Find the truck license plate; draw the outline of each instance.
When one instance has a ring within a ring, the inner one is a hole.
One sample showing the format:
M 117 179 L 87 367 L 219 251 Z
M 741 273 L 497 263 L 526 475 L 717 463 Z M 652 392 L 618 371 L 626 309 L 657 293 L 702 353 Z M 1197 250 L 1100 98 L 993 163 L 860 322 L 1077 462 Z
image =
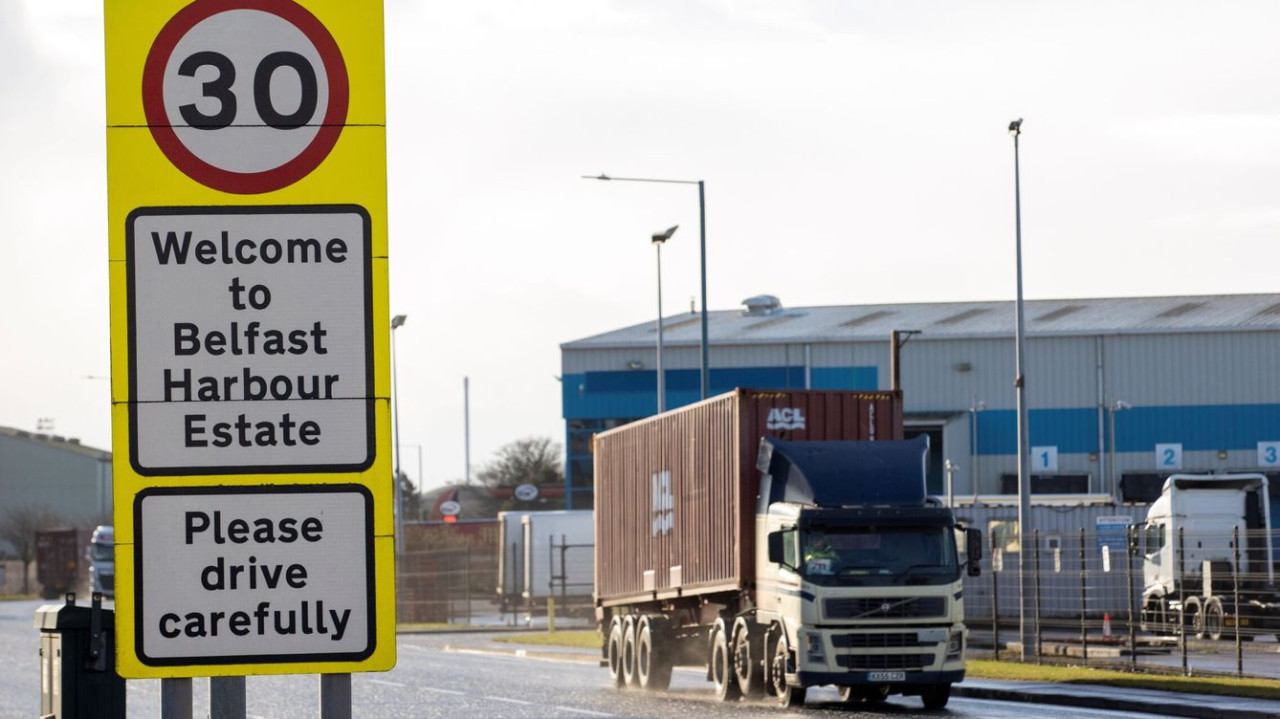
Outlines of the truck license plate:
M 867 682 L 901 682 L 905 681 L 905 672 L 869 672 L 867 675 Z

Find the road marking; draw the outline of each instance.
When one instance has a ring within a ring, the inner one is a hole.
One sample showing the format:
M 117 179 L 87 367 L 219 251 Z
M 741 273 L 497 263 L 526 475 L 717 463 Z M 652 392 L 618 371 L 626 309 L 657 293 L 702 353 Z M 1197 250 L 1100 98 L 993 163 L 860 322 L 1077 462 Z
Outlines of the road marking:
M 460 696 L 466 696 L 465 692 L 453 690 L 441 689 L 429 687 L 418 687 L 418 688 L 429 692 Z
M 533 702 L 502 697 L 486 695 L 481 697 L 488 700 L 506 703 L 529 706 L 533 705 Z
M 574 713 L 602 717 L 611 717 L 616 715 L 611 714 L 562 706 L 552 706 L 553 709 Z
M 375 679 L 368 679 L 367 681 L 370 683 L 392 687 L 403 688 L 408 685 L 401 683 Z

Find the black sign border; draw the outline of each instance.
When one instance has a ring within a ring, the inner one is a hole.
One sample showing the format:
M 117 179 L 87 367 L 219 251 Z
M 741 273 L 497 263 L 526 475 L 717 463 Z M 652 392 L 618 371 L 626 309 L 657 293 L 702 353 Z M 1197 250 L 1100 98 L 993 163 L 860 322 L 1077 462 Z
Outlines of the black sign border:
M 134 471 L 141 476 L 205 476 L 216 475 L 362 472 L 370 468 L 376 457 L 376 444 L 373 319 L 372 224 L 370 214 L 364 207 L 354 204 L 320 204 L 316 205 L 291 205 L 175 206 L 141 207 L 130 212 L 126 219 L 126 257 L 128 362 L 129 386 L 128 394 L 129 416 L 129 460 Z M 228 466 L 200 465 L 152 468 L 142 465 L 138 457 L 137 340 L 135 257 L 135 223 L 140 217 L 194 215 L 241 215 L 245 214 L 355 214 L 360 217 L 363 228 L 362 248 L 364 295 L 366 397 L 365 401 L 366 447 L 365 458 L 358 462 L 342 464 L 234 465 Z
M 356 662 L 368 659 L 376 651 L 377 639 L 376 570 L 373 525 L 373 495 L 367 487 L 356 484 L 326 484 L 322 485 L 276 485 L 189 487 L 155 487 L 142 490 L 135 495 L 134 506 L 134 637 L 137 656 L 142 664 L 159 667 L 243 664 L 265 664 L 337 662 Z M 361 494 L 365 501 L 364 517 L 366 544 L 366 575 L 367 629 L 366 648 L 360 652 L 259 655 L 236 655 L 165 657 L 149 657 L 145 651 L 143 618 L 142 502 L 148 496 L 163 495 L 287 494 L 292 493 L 353 493 Z

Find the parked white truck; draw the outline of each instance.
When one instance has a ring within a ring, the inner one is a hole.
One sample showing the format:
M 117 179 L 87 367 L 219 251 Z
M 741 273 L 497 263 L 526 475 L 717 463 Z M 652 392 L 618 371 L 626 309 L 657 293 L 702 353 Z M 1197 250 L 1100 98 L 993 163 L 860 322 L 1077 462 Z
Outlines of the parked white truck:
M 89 564 L 89 572 L 91 592 L 96 592 L 108 597 L 114 597 L 114 536 L 113 525 L 99 525 L 93 531 L 86 553 Z
M 1142 628 L 1147 631 L 1176 634 L 1187 633 L 1200 638 L 1219 639 L 1239 625 L 1242 635 L 1280 633 L 1280 590 L 1275 581 L 1267 476 L 1260 474 L 1174 474 L 1165 481 L 1161 497 L 1151 505 L 1145 524 L 1136 529 L 1142 537 L 1134 536 L 1131 544 L 1142 547 L 1144 588 L 1141 615 Z

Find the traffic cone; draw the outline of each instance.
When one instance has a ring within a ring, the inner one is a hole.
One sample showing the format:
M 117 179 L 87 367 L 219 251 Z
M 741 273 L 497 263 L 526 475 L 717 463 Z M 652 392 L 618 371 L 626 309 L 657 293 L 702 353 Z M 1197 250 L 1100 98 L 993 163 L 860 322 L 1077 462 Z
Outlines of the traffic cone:
M 1105 612 L 1103 622 L 1103 636 L 1109 639 L 1112 635 L 1111 619 L 1109 612 Z

